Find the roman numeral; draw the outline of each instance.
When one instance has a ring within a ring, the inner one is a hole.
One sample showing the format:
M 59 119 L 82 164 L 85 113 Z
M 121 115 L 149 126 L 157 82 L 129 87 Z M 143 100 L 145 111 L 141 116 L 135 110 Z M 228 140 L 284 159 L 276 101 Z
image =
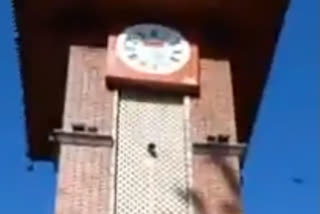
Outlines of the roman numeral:
M 138 55 L 134 53 L 129 55 L 128 54 L 128 58 L 132 59 L 136 59 L 138 56 Z
M 150 33 L 151 37 L 154 38 L 158 38 L 158 31 L 156 29 L 152 29 Z
M 171 61 L 177 62 L 181 61 L 179 59 L 173 56 L 169 59 L 171 59 Z

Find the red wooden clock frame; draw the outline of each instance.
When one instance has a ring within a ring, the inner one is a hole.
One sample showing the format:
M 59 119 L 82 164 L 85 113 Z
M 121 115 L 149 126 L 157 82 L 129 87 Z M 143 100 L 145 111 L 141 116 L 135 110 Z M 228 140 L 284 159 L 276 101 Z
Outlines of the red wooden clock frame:
M 200 78 L 199 59 L 199 52 L 197 44 L 191 44 L 191 54 L 190 58 L 186 64 L 180 69 L 175 72 L 168 74 L 163 75 L 161 74 L 151 74 L 143 72 L 137 71 L 125 64 L 118 56 L 116 52 L 116 44 L 119 33 L 109 35 L 108 41 L 107 56 L 107 83 L 109 87 L 116 88 L 123 88 L 132 87 L 148 89 L 160 91 L 173 92 L 177 92 L 189 94 L 197 94 L 199 91 Z

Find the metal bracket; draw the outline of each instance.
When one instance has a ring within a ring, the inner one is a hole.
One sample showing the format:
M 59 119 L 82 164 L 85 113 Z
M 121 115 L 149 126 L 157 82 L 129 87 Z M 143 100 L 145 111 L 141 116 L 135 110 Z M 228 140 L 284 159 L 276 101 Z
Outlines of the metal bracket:
M 86 132 L 68 132 L 61 130 L 57 129 L 59 130 L 54 130 L 52 135 L 50 137 L 50 141 L 58 142 L 60 144 L 68 144 L 84 146 L 101 147 L 113 147 L 114 142 L 112 136 L 110 135 L 105 135 L 97 134 Z

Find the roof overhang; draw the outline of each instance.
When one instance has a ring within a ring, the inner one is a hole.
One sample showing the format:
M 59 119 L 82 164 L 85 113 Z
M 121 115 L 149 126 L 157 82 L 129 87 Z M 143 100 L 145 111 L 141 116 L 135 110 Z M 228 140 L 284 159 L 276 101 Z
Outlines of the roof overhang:
M 105 45 L 106 40 L 105 35 L 114 23 L 145 21 L 161 21 L 183 26 L 192 26 L 196 28 L 203 29 L 208 37 L 212 36 L 221 41 L 228 53 L 232 65 L 239 140 L 244 142 L 248 142 L 266 81 L 279 35 L 283 24 L 284 16 L 290 0 L 242 0 L 238 1 L 222 0 L 153 0 L 121 0 L 106 1 L 98 0 L 58 0 L 54 1 L 26 0 L 14 0 L 17 28 L 20 35 L 19 42 L 21 61 L 21 73 L 24 87 L 25 111 L 28 130 L 29 156 L 33 159 L 51 159 L 53 147 L 47 140 L 48 133 L 55 128 L 61 127 L 68 52 L 69 44 L 96 45 Z M 247 99 L 240 99 L 240 97 L 247 97 Z

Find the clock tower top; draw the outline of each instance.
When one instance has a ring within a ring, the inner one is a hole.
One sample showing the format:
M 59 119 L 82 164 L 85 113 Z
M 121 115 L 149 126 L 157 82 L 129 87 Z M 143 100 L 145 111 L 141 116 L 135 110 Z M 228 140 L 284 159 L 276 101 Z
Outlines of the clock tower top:
M 130 87 L 130 86 L 147 88 L 155 90 L 160 90 L 170 92 L 193 93 L 198 93 L 199 87 L 199 76 L 200 78 L 199 65 L 198 44 L 191 44 L 191 41 L 176 29 L 158 24 L 138 24 L 126 28 L 122 31 L 118 33 L 114 33 L 109 36 L 107 59 L 107 83 L 112 87 Z
M 138 84 L 150 87 L 154 85 L 176 91 L 201 92 L 199 85 L 202 71 L 208 68 L 208 64 L 198 62 L 213 59 L 220 59 L 227 60 L 231 66 L 238 137 L 240 141 L 248 142 L 250 136 L 257 110 L 268 74 L 277 41 L 283 22 L 283 18 L 290 0 L 244 0 L 240 1 L 212 0 L 189 1 L 175 0 L 155 1 L 143 0 L 118 1 L 83 0 L 79 1 L 63 0 L 54 1 L 14 0 L 13 5 L 15 10 L 18 34 L 17 41 L 20 52 L 21 66 L 21 74 L 23 82 L 29 147 L 28 152 L 29 157 L 36 160 L 46 160 L 51 159 L 54 148 L 47 140 L 52 129 L 61 126 L 64 103 L 69 49 L 70 45 L 78 45 L 96 47 L 107 47 L 111 54 L 107 56 L 108 65 L 118 70 L 121 66 L 126 78 L 117 73 L 106 74 L 108 81 L 118 87 L 128 84 L 132 78 L 145 78 Z M 190 37 L 189 33 L 197 35 Z
M 191 48 L 189 42 L 177 31 L 173 29 L 159 25 L 151 24 L 141 24 L 129 27 L 123 32 L 119 36 L 116 43 L 116 54 L 128 65 L 137 71 L 156 74 L 169 74 L 175 72 L 183 67 L 189 59 L 191 55 Z

